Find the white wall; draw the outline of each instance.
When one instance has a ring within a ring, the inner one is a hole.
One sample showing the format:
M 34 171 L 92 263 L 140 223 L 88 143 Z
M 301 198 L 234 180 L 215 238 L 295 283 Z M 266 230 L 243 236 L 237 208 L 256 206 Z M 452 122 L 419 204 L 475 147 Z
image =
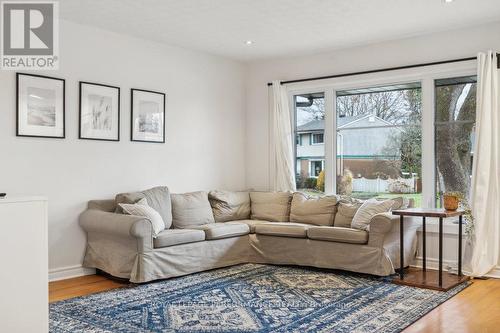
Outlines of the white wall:
M 304 78 L 398 66 L 475 56 L 477 52 L 492 49 L 500 50 L 500 22 L 482 26 L 376 44 L 309 56 L 273 60 L 253 63 L 248 67 L 247 88 L 246 144 L 247 160 L 246 185 L 258 189 L 269 189 L 269 136 L 268 91 L 267 82 L 274 80 L 287 80 Z
M 60 30 L 60 70 L 42 73 L 66 79 L 66 140 L 15 137 L 15 72 L 0 71 L 0 192 L 47 195 L 49 199 L 49 267 L 56 277 L 79 272 L 84 252 L 85 235 L 78 225 L 77 218 L 89 199 L 112 198 L 118 192 L 144 189 L 156 185 L 167 185 L 175 192 L 217 188 L 240 189 L 244 187 L 245 172 L 244 135 L 245 131 L 244 80 L 245 70 L 244 65 L 217 57 L 133 38 L 97 29 L 63 21 Z M 78 84 L 79 80 L 109 84 L 121 87 L 121 142 L 113 142 L 78 140 Z M 166 92 L 166 144 L 130 143 L 130 91 L 132 87 Z M 22 223 L 22 221 L 0 221 L 2 223 Z

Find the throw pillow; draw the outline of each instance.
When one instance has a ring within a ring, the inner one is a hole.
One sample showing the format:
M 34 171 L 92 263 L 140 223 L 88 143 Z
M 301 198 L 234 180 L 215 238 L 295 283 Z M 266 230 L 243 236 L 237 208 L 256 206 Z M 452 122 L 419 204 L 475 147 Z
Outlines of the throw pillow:
M 124 213 L 119 203 L 133 204 L 144 198 L 146 198 L 149 206 L 154 209 L 159 213 L 163 220 L 165 225 L 165 229 L 169 229 L 172 224 L 172 211 L 170 193 L 168 187 L 164 186 L 160 186 L 139 192 L 123 193 L 116 195 L 115 199 L 116 206 L 115 213 Z
M 289 192 L 250 192 L 251 206 L 251 219 L 256 220 L 262 220 L 274 222 L 282 222 L 289 221 L 290 207 L 290 203 L 293 195 Z
M 129 204 L 134 204 L 145 197 L 143 193 L 141 192 L 131 192 L 129 193 L 120 193 L 115 196 L 115 205 L 116 203 L 115 213 L 124 214 L 123 208 L 119 205 L 122 203 Z
M 209 192 L 209 199 L 212 209 L 214 217 L 216 222 L 225 222 L 229 221 L 249 219 L 251 211 L 250 206 L 250 196 L 248 192 L 237 192 L 216 190 Z
M 335 216 L 334 223 L 334 227 L 352 228 L 351 227 L 352 220 L 357 211 L 362 204 L 363 203 L 357 202 L 347 202 L 343 201 L 338 204 L 337 208 L 337 212 Z
M 165 229 L 165 225 L 163 220 L 159 213 L 154 209 L 148 205 L 146 198 L 143 198 L 134 204 L 130 204 L 120 203 L 120 206 L 126 214 L 144 217 L 150 220 L 152 224 L 153 232 L 154 239 L 161 231 Z
M 180 229 L 187 228 L 194 225 L 201 225 L 211 223 L 215 223 L 214 217 L 210 203 L 208 199 L 208 193 L 203 191 L 194 192 L 181 194 L 171 194 L 173 223 L 174 227 Z
M 290 222 L 296 222 L 316 225 L 321 226 L 333 226 L 335 214 L 337 210 L 336 206 L 337 202 L 337 196 L 334 195 L 317 197 L 308 196 L 302 193 L 297 192 L 293 194 L 291 205 L 290 218 Z
M 369 225 L 373 216 L 377 214 L 386 212 L 390 211 L 394 204 L 393 200 L 380 201 L 376 199 L 369 199 L 362 204 L 357 211 L 352 220 L 351 227 L 362 230 L 368 230 Z
M 408 198 L 400 197 L 394 197 L 389 199 L 394 202 L 394 203 L 392 207 L 392 210 L 402 209 L 406 209 L 410 207 L 411 204 L 409 199 Z M 378 198 L 377 200 L 388 200 L 387 198 L 383 199 Z

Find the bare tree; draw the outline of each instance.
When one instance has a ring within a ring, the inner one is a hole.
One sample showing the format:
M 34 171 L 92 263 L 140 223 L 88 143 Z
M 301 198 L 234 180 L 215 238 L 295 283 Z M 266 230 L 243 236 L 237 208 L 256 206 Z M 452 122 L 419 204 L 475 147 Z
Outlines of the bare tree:
M 412 115 L 420 116 L 420 89 L 407 89 L 403 90 L 377 92 L 362 94 L 357 94 L 337 97 L 336 101 L 337 113 L 341 116 L 351 117 L 361 115 L 375 115 L 394 124 L 404 124 L 409 122 Z M 314 98 L 311 105 L 307 107 L 299 107 L 298 110 L 310 114 L 310 120 L 317 120 L 324 119 L 325 115 L 325 98 Z
M 467 196 L 470 188 L 471 153 L 471 135 L 474 125 L 476 98 L 476 93 L 475 84 L 458 84 L 439 87 L 436 96 L 436 151 L 438 175 L 442 191 L 457 191 L 462 193 Z M 464 99 L 465 92 L 467 94 Z
M 348 117 L 372 114 L 392 123 L 397 124 L 405 123 L 408 116 L 411 111 L 407 96 L 409 91 L 417 91 L 412 89 L 413 90 L 387 91 L 370 93 L 353 95 L 341 96 L 337 97 L 337 111 L 339 115 Z
M 401 126 L 393 131 L 385 146 L 382 150 L 382 154 L 393 157 L 384 161 L 388 170 L 396 170 L 401 176 L 401 172 L 414 173 L 421 176 L 422 152 L 422 131 L 420 126 L 421 118 L 421 89 L 409 89 L 396 92 L 390 92 L 399 96 L 393 99 L 398 102 L 391 104 L 392 111 L 385 113 L 392 115 L 393 123 Z
M 305 107 L 298 107 L 298 111 L 300 112 L 304 112 L 308 114 L 308 121 L 317 120 L 324 120 L 325 118 L 325 99 L 323 98 L 315 98 L 310 102 L 313 103 L 309 106 Z

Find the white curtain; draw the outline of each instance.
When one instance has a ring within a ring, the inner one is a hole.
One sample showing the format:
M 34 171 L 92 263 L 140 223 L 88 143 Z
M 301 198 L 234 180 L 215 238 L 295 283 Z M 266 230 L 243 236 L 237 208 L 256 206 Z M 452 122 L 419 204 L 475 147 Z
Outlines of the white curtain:
M 474 235 L 474 244 L 470 264 L 472 276 L 481 276 L 487 274 L 499 263 L 500 251 L 500 116 L 500 108 L 499 71 L 497 67 L 497 55 L 491 51 L 486 54 L 482 53 L 478 54 L 478 73 L 477 94 L 476 127 L 471 196 L 471 208 L 475 220 Z
M 271 138 L 272 163 L 274 171 L 270 174 L 273 179 L 272 183 L 275 191 L 295 191 L 295 175 L 293 157 L 293 134 L 290 111 L 288 103 L 288 96 L 285 88 L 281 85 L 279 81 L 273 81 L 272 88 L 271 121 L 271 128 L 270 132 Z

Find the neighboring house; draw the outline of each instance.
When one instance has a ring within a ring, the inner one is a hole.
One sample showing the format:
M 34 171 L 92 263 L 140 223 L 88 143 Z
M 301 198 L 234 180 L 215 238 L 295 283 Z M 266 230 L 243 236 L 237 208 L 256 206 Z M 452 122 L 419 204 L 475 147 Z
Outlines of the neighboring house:
M 340 117 L 337 121 L 337 165 L 339 170 L 349 169 L 357 177 L 361 176 L 370 177 L 374 172 L 380 172 L 381 165 L 376 161 L 385 160 L 395 160 L 399 156 L 393 156 L 384 155 L 384 150 L 392 137 L 392 133 L 400 128 L 379 117 L 372 115 L 361 115 L 352 117 Z M 324 168 L 325 164 L 325 151 L 324 120 L 313 120 L 296 128 L 296 138 L 297 174 L 307 177 L 317 177 Z M 383 167 L 383 172 L 391 176 L 398 176 L 394 168 Z

